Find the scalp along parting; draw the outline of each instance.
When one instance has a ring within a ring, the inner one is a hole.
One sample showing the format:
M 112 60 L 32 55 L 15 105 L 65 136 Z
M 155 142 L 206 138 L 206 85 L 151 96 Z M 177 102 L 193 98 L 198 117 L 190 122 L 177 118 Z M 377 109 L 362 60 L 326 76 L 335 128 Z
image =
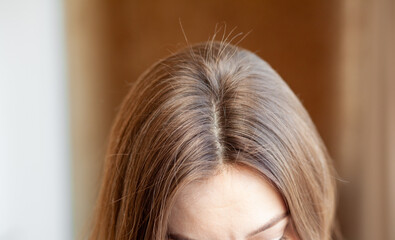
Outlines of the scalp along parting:
M 308 114 L 292 91 L 276 72 L 264 61 L 252 52 L 225 42 L 210 41 L 190 46 L 156 63 L 139 77 L 124 100 L 113 126 L 106 158 L 104 177 L 90 239 L 116 240 L 123 239 L 166 240 L 167 220 L 176 192 L 185 185 L 195 180 L 211 176 L 224 166 L 241 164 L 249 166 L 269 179 L 281 194 L 289 211 L 299 237 L 304 240 L 330 240 L 333 229 L 335 202 L 335 184 L 329 155 Z

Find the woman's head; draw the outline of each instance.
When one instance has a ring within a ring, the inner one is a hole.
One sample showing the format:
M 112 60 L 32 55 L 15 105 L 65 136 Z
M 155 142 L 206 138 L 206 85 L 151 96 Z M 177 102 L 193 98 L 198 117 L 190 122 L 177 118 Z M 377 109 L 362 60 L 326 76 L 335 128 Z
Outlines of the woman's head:
M 287 215 L 277 222 L 275 236 L 289 222 L 289 227 L 299 239 L 330 239 L 333 226 L 335 203 L 335 184 L 329 156 L 309 116 L 297 98 L 282 79 L 267 63 L 251 52 L 227 43 L 213 41 L 190 46 L 158 62 L 142 74 L 124 100 L 113 127 L 105 165 L 105 175 L 100 194 L 92 239 L 146 239 L 165 240 L 170 232 L 196 239 L 244 239 L 245 234 L 268 221 L 273 217 Z M 206 210 L 198 214 L 193 209 L 201 209 L 207 203 Z

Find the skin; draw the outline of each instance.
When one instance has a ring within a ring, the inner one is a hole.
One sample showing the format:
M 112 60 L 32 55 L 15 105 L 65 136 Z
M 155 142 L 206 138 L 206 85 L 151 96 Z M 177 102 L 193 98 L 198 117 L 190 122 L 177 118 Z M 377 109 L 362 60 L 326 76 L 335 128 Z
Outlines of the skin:
M 248 168 L 241 166 L 235 167 L 226 167 L 218 174 L 204 181 L 196 181 L 186 186 L 176 195 L 175 204 L 172 206 L 168 226 L 168 234 L 170 240 L 277 240 L 282 239 L 297 240 L 295 232 L 290 223 L 290 217 L 281 196 L 273 186 L 262 176 Z M 266 230 L 261 231 L 259 230 L 263 225 L 267 225 Z

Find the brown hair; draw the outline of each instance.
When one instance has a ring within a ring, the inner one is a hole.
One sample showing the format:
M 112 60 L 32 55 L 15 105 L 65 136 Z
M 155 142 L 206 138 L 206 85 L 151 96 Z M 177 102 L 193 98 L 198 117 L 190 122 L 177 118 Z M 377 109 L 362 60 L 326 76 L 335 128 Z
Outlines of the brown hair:
M 197 179 L 210 177 L 223 165 L 243 164 L 258 171 L 271 181 L 282 195 L 297 233 L 302 240 L 325 240 L 332 239 L 335 205 L 335 178 L 329 155 L 307 112 L 289 87 L 271 67 L 254 53 L 226 42 L 209 41 L 189 46 L 156 63 L 140 76 L 124 100 L 113 126 L 106 158 L 104 178 L 99 198 L 91 239 L 117 240 L 122 239 L 166 240 L 167 220 L 175 195 L 180 188 Z

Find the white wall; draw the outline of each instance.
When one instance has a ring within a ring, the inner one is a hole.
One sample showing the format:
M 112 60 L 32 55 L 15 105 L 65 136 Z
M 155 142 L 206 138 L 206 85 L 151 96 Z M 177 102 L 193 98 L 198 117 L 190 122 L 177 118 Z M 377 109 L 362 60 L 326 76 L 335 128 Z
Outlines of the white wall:
M 15 240 L 38 239 L 59 240 L 72 238 L 71 191 L 68 114 L 67 95 L 67 85 L 65 71 L 63 4 L 62 0 L 0 0 L 0 239 Z

